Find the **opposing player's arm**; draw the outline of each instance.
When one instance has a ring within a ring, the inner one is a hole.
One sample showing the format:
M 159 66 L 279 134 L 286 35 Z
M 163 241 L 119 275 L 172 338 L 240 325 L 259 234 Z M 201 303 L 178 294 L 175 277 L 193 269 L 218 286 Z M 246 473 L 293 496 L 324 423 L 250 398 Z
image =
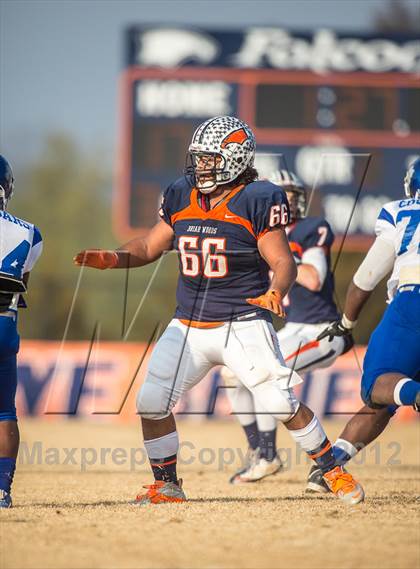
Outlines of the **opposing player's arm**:
M 79 253 L 74 257 L 74 263 L 79 266 L 87 266 L 98 269 L 117 268 L 131 268 L 143 266 L 152 262 L 159 258 L 165 251 L 172 249 L 174 234 L 172 227 L 162 219 L 143 237 L 138 237 L 130 241 L 114 251 L 96 249 L 86 250 Z
M 395 249 L 394 244 L 396 236 L 395 221 L 390 208 L 385 205 L 379 213 L 375 226 L 376 238 L 354 276 L 348 288 L 342 319 L 333 323 L 318 336 L 318 340 L 327 337 L 331 341 L 334 336 L 341 336 L 348 335 L 356 325 L 360 312 L 374 289 L 381 280 L 392 270 L 395 260 Z
M 351 330 L 356 326 L 358 318 L 364 305 L 379 282 L 392 270 L 395 259 L 395 250 L 391 242 L 379 236 L 372 245 L 362 263 L 356 272 L 348 288 L 346 296 L 344 311 L 341 321 L 334 322 L 319 335 L 318 340 L 328 337 L 331 341 L 334 336 L 343 336 L 351 333 Z
M 376 238 L 355 274 L 347 292 L 342 322 L 343 326 L 350 328 L 354 327 L 361 311 L 371 293 L 380 281 L 392 270 L 395 260 L 395 251 L 396 227 L 391 204 L 387 204 L 381 210 L 376 221 L 375 228 Z
M 291 252 L 285 232 L 283 228 L 278 228 L 268 232 L 259 239 L 258 244 L 258 248 L 261 255 L 267 263 L 272 271 L 273 275 L 269 290 L 263 295 L 254 299 L 246 299 L 250 303 L 270 310 L 281 317 L 286 317 L 282 305 L 282 300 L 293 284 L 297 275 L 297 270 L 295 261 Z
M 349 286 L 347 292 L 343 317 L 352 323 L 356 321 L 364 305 L 374 289 L 381 280 L 392 270 L 395 259 L 395 250 L 393 244 L 381 237 L 377 237 L 355 274 L 352 281 Z

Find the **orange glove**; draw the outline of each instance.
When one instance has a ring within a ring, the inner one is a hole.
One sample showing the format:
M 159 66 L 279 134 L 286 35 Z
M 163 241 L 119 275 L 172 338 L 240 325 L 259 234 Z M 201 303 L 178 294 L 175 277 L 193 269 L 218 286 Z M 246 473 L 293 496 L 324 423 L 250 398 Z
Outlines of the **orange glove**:
M 262 307 L 271 311 L 280 317 L 285 319 L 286 314 L 283 308 L 282 303 L 282 298 L 279 292 L 271 289 L 262 295 L 256 298 L 247 298 L 246 301 L 250 304 Z
M 86 250 L 79 253 L 73 258 L 74 264 L 80 266 L 86 266 L 102 270 L 106 269 L 113 268 L 118 264 L 118 256 L 117 252 L 109 250 L 92 249 Z

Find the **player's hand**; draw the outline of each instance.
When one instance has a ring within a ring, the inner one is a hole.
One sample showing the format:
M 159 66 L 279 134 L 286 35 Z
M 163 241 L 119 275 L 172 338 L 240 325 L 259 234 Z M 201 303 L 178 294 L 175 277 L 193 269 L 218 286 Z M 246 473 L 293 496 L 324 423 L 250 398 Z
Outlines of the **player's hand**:
M 317 336 L 316 340 L 319 341 L 327 337 L 330 343 L 334 337 L 341 337 L 351 335 L 353 329 L 345 327 L 341 320 L 337 320 L 331 324 L 326 328 Z
M 247 298 L 246 301 L 250 304 L 262 307 L 269 310 L 277 315 L 282 318 L 285 318 L 286 316 L 284 309 L 282 305 L 282 298 L 279 292 L 275 290 L 271 289 L 264 294 L 258 297 L 254 298 Z
M 73 259 L 74 264 L 78 266 L 86 266 L 102 270 L 113 268 L 118 264 L 118 254 L 114 251 L 110 250 L 90 249 L 78 253 Z

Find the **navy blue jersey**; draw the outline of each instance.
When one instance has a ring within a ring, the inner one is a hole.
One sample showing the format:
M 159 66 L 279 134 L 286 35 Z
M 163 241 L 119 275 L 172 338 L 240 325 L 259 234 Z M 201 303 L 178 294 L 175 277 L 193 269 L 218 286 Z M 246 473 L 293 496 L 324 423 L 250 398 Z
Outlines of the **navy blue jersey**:
M 250 305 L 245 300 L 249 297 L 256 297 L 266 292 L 269 287 L 269 267 L 258 251 L 258 239 L 271 229 L 287 225 L 289 214 L 288 202 L 283 189 L 267 181 L 256 181 L 250 184 L 234 188 L 227 197 L 209 211 L 205 211 L 200 205 L 199 192 L 192 185 L 188 178 L 183 177 L 170 185 L 164 195 L 159 215 L 173 228 L 175 235 L 173 247 L 179 252 L 179 277 L 177 291 L 177 308 L 175 316 L 183 320 L 206 323 L 223 322 L 240 317 L 271 319 L 270 313 L 264 309 Z
M 288 294 L 290 304 L 286 308 L 288 322 L 312 324 L 336 320 L 339 316 L 333 299 L 334 287 L 334 279 L 331 268 L 330 250 L 334 240 L 334 235 L 327 221 L 320 217 L 309 217 L 297 221 L 287 228 L 287 232 L 290 246 L 295 257 L 301 259 L 305 251 L 315 247 L 321 247 L 325 252 L 328 269 L 324 284 L 319 292 L 311 291 L 305 287 L 295 283 Z

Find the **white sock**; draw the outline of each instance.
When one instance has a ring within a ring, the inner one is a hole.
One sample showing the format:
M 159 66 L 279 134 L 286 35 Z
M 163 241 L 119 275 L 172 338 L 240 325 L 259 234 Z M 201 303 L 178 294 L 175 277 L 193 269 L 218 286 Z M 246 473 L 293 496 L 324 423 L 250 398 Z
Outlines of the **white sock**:
M 145 440 L 144 443 L 149 459 L 163 459 L 177 454 L 179 447 L 179 439 L 177 431 L 174 431 L 170 433 L 161 437 L 155 439 Z
M 352 458 L 358 453 L 358 449 L 351 443 L 348 441 L 344 439 L 338 438 L 335 442 L 333 446 L 339 448 Z
M 321 445 L 327 437 L 325 432 L 321 424 L 315 415 L 307 426 L 301 429 L 293 430 L 289 430 L 290 434 L 294 439 L 306 452 L 310 452 L 320 447 Z
M 400 406 L 404 405 L 400 398 L 400 392 L 403 386 L 408 382 L 413 381 L 409 378 L 402 378 L 402 379 L 398 381 L 394 388 L 393 397 L 394 401 L 396 405 Z
M 292 436 L 295 440 L 308 455 L 317 465 L 323 473 L 330 471 L 335 467 L 336 461 L 332 451 L 332 447 L 321 424 L 316 416 L 314 416 L 308 425 L 302 429 L 289 431 Z

